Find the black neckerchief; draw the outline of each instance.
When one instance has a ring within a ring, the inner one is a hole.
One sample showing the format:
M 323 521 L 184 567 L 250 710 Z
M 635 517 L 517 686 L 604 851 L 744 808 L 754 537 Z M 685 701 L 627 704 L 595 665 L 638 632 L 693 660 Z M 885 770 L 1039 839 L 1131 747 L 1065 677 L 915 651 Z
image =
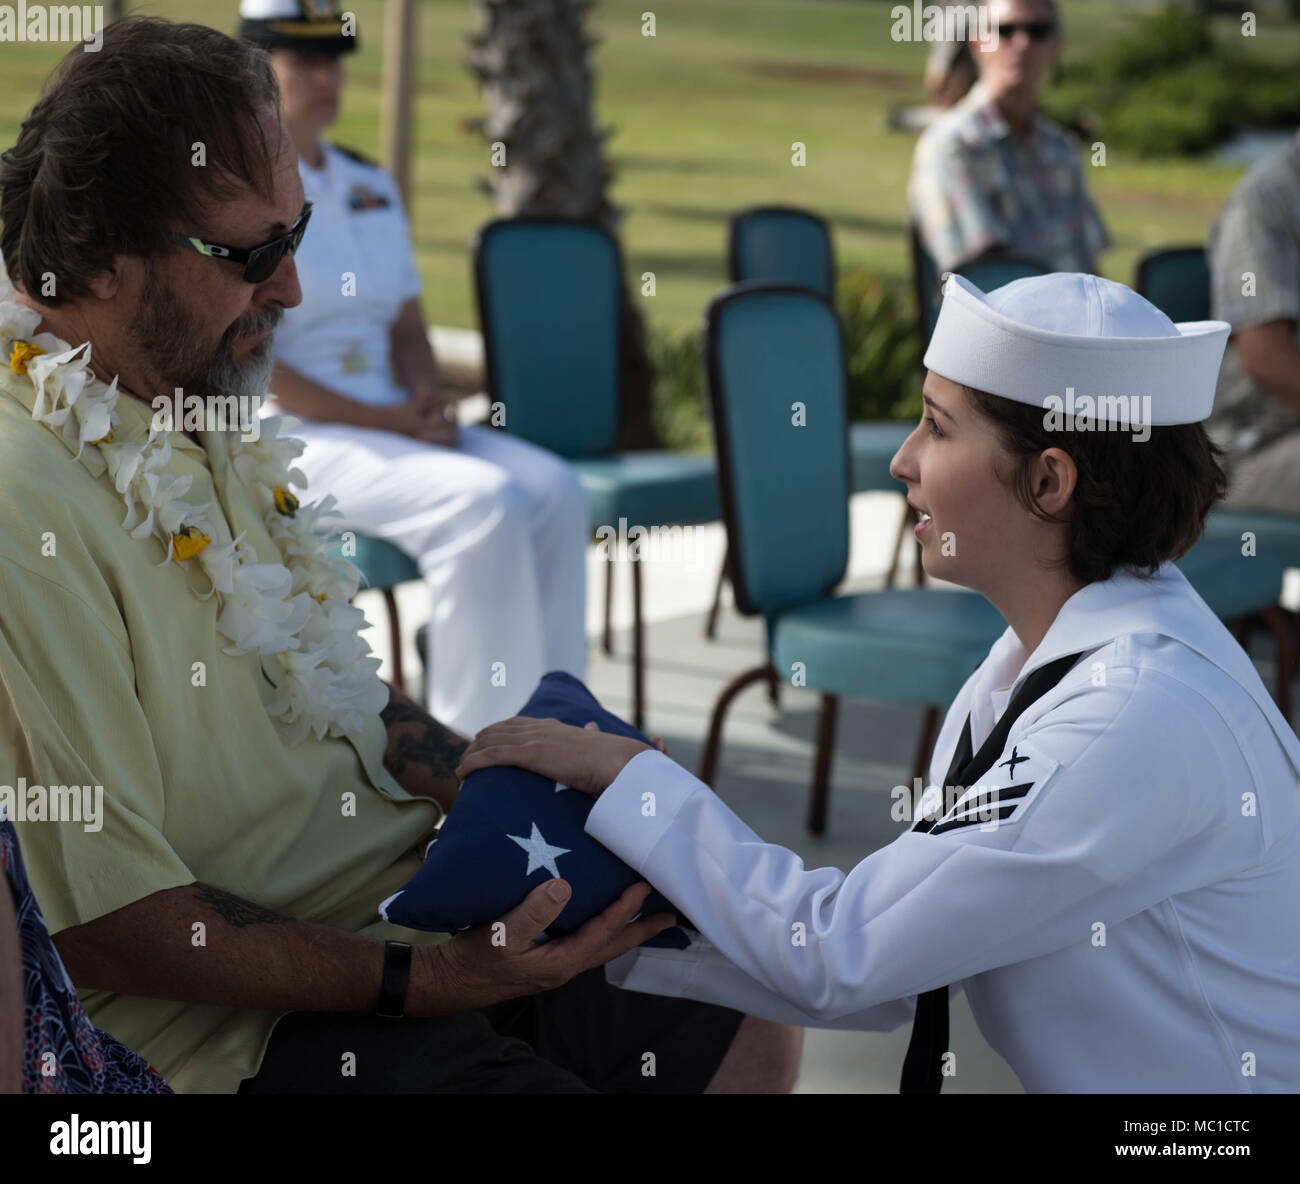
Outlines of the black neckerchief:
M 1086 650 L 1057 659 L 1037 669 L 1027 676 L 977 754 L 972 755 L 971 719 L 967 716 L 944 784 L 945 802 L 949 786 L 969 786 L 983 776 L 1002 752 L 1011 726 L 1030 705 L 1056 686 Z M 949 1035 L 948 986 L 933 989 L 918 996 L 913 1029 L 903 1067 L 900 1093 L 940 1093 L 942 1086 L 942 1058 L 948 1050 Z M 932 831 L 937 818 L 918 820 L 912 830 L 920 832 Z

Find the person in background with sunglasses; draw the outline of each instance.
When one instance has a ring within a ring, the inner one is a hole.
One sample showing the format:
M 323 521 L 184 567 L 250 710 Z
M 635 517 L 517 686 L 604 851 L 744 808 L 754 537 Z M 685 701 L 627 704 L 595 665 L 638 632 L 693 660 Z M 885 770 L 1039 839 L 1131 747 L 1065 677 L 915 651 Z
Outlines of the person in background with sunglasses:
M 1048 271 L 1095 273 L 1098 254 L 1111 240 L 1085 185 L 1077 139 L 1038 111 L 1038 96 L 1061 51 L 1060 15 L 1055 0 L 984 0 L 991 36 L 972 39 L 980 78 L 965 98 L 923 133 L 916 148 L 909 188 L 910 215 L 939 271 L 948 271 L 991 251 L 1006 250 L 1041 263 Z
M 296 258 L 304 300 L 286 314 L 275 335 L 271 409 L 304 421 L 293 431 L 307 446 L 298 463 L 312 487 L 335 494 L 344 517 L 337 526 L 384 538 L 417 561 L 431 599 L 424 701 L 435 718 L 467 735 L 518 710 L 543 674 L 555 669 L 586 678 L 586 549 L 590 527 L 586 496 L 574 470 L 554 453 L 487 425 L 457 426 L 455 391 L 443 386 L 427 335 L 411 235 L 397 183 L 385 170 L 323 138 L 338 117 L 344 78 L 343 55 L 356 50 L 359 37 L 333 3 L 306 5 L 300 0 L 242 0 L 240 37 L 267 50 L 281 91 L 285 123 L 298 151 L 300 180 L 315 210 L 312 233 Z

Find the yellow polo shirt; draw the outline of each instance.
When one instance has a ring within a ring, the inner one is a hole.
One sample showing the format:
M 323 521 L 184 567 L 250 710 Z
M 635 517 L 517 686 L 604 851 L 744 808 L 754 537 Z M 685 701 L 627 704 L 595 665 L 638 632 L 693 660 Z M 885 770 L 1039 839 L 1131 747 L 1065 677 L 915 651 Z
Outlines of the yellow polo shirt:
M 32 419 L 33 382 L 2 364 L 0 373 L 0 785 L 103 785 L 101 829 L 90 830 L 84 821 L 15 820 L 30 881 L 51 934 L 90 921 L 154 893 L 201 880 L 285 915 L 371 936 L 428 944 L 447 936 L 411 931 L 379 920 L 376 906 L 415 874 L 426 838 L 443 813 L 435 802 L 407 794 L 383 768 L 385 729 L 376 715 L 357 738 L 309 738 L 291 749 L 265 708 L 275 688 L 257 653 L 228 657 L 216 628 L 217 599 L 202 601 L 188 589 L 184 569 L 163 559 L 158 539 L 132 539 L 122 525 L 126 507 L 100 460 L 77 459 L 54 431 Z M 232 1092 L 257 1070 L 279 1013 L 197 1005 L 96 991 L 80 995 L 91 1020 L 153 1063 L 177 1092 Z M 242 531 L 261 561 L 281 562 L 253 496 L 230 464 L 224 432 L 202 433 L 201 446 L 173 431 L 171 473 L 193 477 L 187 503 L 206 503 L 217 544 Z M 186 923 L 143 939 L 178 946 L 197 961 L 221 962 L 221 933 L 210 923 L 202 945 Z M 123 394 L 114 442 L 146 441 L 153 412 L 149 406 Z

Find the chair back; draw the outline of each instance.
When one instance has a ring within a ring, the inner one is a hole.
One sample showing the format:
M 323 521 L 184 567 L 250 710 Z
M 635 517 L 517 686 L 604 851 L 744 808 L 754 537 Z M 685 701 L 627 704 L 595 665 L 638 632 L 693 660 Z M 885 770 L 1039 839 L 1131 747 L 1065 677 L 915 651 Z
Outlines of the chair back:
M 737 606 L 742 613 L 766 616 L 825 597 L 842 581 L 847 567 L 849 475 L 846 378 L 841 328 L 832 306 L 809 289 L 793 285 L 750 283 L 729 286 L 712 301 L 706 314 L 704 336 L 706 379 L 711 405 L 722 502 Z
M 982 256 L 958 267 L 955 272 L 968 280 L 983 292 L 988 293 L 1016 280 L 1048 274 L 1050 269 L 1035 260 L 1009 252 L 1000 251 Z
M 1212 317 L 1211 280 L 1206 250 L 1199 246 L 1160 249 L 1148 254 L 1139 261 L 1135 282 L 1135 290 L 1177 323 L 1205 321 Z
M 913 289 L 916 302 L 921 340 L 921 354 L 927 348 L 936 323 L 941 299 L 940 274 L 934 259 L 925 246 L 916 223 L 911 221 L 908 228 L 909 238 L 909 250 L 912 266 Z
M 732 282 L 762 281 L 808 287 L 833 303 L 835 282 L 833 248 L 829 228 L 825 220 L 808 211 L 794 207 L 761 206 L 749 208 L 732 216 L 729 228 L 729 269 Z
M 474 266 L 489 396 L 503 407 L 505 430 L 567 458 L 598 456 L 612 451 L 619 428 L 621 258 L 616 239 L 598 224 L 561 218 L 530 217 L 494 220 L 481 229 L 474 244 Z
M 909 238 L 915 298 L 917 304 L 923 356 L 936 325 L 942 298 L 942 275 L 933 257 L 925 246 L 916 222 L 909 223 Z M 957 267 L 955 271 L 986 293 L 1018 279 L 1045 274 L 1050 270 L 1037 261 L 1004 248 L 996 248 Z

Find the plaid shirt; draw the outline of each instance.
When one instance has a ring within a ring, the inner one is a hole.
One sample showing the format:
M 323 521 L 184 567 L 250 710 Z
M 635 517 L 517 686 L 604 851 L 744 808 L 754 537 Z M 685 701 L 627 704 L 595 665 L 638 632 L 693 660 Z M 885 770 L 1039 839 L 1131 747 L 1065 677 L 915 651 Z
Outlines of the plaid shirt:
M 1024 140 L 1016 135 L 978 82 L 964 99 L 926 130 L 917 144 L 909 188 L 909 205 L 922 239 L 941 271 L 949 270 L 999 244 L 1041 262 L 1054 271 L 1092 272 L 1098 254 L 1111 240 L 1084 183 L 1077 139 L 1039 113 Z
M 1257 165 L 1234 189 L 1211 232 L 1209 248 L 1214 318 L 1229 322 L 1235 331 L 1276 321 L 1291 321 L 1296 327 L 1296 342 L 1300 346 L 1300 136 L 1299 132 L 1289 145 L 1269 160 Z M 1234 340 L 1229 343 L 1221 369 L 1213 413 L 1206 427 L 1216 441 L 1228 449 L 1230 461 L 1237 461 L 1300 428 L 1300 418 L 1241 372 Z M 1247 272 L 1255 277 L 1253 291 L 1245 295 Z

